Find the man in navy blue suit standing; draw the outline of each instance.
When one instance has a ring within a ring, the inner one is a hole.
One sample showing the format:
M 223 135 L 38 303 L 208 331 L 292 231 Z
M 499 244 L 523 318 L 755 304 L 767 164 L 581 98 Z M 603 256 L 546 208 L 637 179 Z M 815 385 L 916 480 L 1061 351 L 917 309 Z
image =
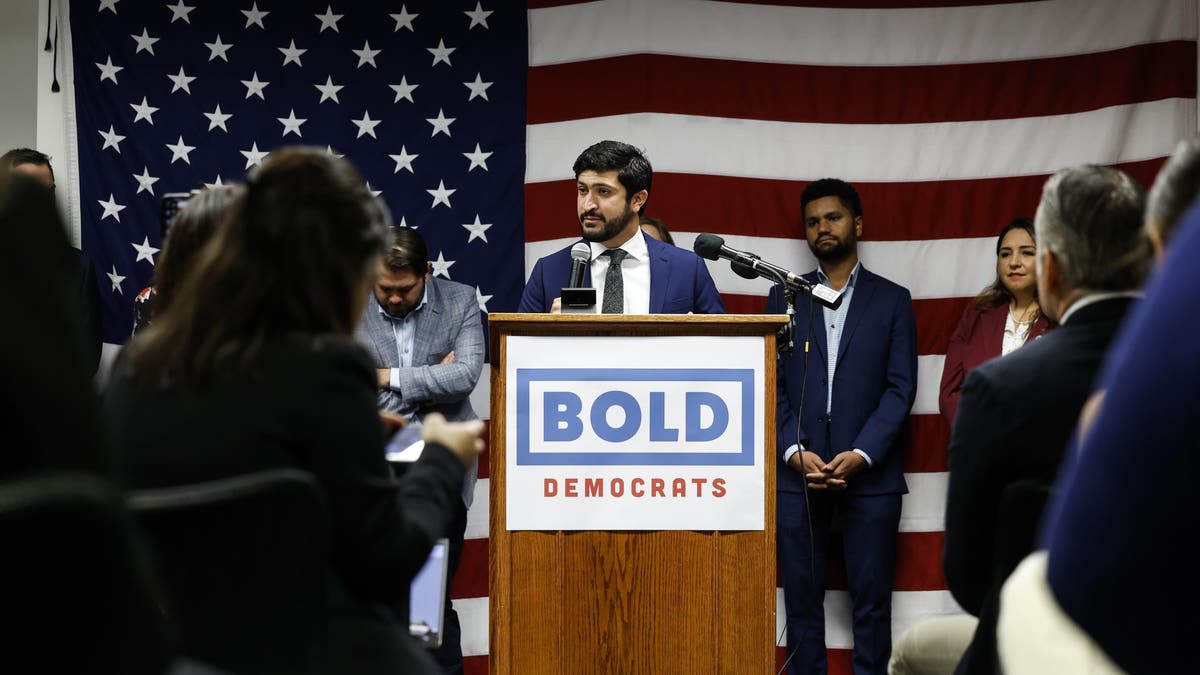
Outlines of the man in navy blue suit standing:
M 606 313 L 647 314 L 725 313 L 725 309 L 706 266 L 701 258 L 690 251 L 665 244 L 644 234 L 640 228 L 639 215 L 649 198 L 653 173 L 651 165 L 641 151 L 627 143 L 605 140 L 588 147 L 576 160 L 573 167 L 577 182 L 577 211 L 582 237 L 590 247 L 590 272 L 584 274 L 581 286 L 597 288 L 596 311 Z M 525 313 L 558 312 L 560 303 L 559 291 L 569 284 L 573 244 L 538 260 L 524 290 L 518 310 Z
M 843 293 L 838 309 L 816 306 L 809 298 L 796 296 L 795 330 L 797 349 L 779 358 L 777 381 L 777 536 L 787 616 L 788 672 L 821 675 L 827 671 L 823 604 L 831 524 L 836 514 L 842 532 L 848 585 L 853 607 L 853 670 L 856 675 L 885 674 L 891 647 L 891 600 L 902 495 L 907 492 L 900 449 L 895 442 L 915 400 L 917 375 L 915 322 L 910 293 L 904 288 L 865 269 L 858 258 L 857 243 L 863 227 L 861 201 L 855 189 L 844 181 L 829 178 L 812 182 L 800 196 L 806 239 L 820 266 L 805 278 Z M 778 285 L 768 297 L 767 313 L 784 313 L 788 307 Z

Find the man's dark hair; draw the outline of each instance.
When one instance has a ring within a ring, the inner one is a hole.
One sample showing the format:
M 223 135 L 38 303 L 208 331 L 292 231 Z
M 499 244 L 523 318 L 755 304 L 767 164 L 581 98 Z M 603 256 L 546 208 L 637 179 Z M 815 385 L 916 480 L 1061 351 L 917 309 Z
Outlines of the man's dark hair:
M 429 257 L 426 244 L 420 234 L 412 227 L 395 227 L 393 233 L 392 243 L 384 254 L 383 261 L 386 267 L 393 272 L 401 272 L 408 271 L 419 277 L 424 275 L 428 268 Z
M 19 165 L 26 164 L 31 164 L 37 166 L 45 166 L 49 167 L 52 178 L 54 174 L 49 156 L 39 151 L 29 148 L 15 148 L 4 153 L 0 158 L 0 167 L 7 170 Z
M 163 249 L 158 261 L 152 283 L 157 294 L 152 309 L 154 313 L 163 312 L 176 297 L 176 292 L 195 259 L 206 244 L 210 241 L 236 201 L 244 195 L 245 188 L 241 183 L 203 189 L 196 195 L 188 200 L 177 216 L 163 245 Z
M 630 202 L 633 195 L 643 190 L 650 192 L 653 174 L 652 166 L 641 150 L 631 145 L 619 141 L 605 140 L 588 147 L 578 157 L 574 163 L 573 169 L 576 179 L 584 171 L 606 172 L 616 170 L 618 174 L 618 180 L 627 192 L 626 203 Z M 648 196 L 638 214 L 644 209 L 649 197 Z
M 809 184 L 801 194 L 801 218 L 810 202 L 823 198 L 831 196 L 837 197 L 849 211 L 852 217 L 856 218 L 862 215 L 861 200 L 855 188 L 850 184 L 842 180 L 834 178 L 823 178 Z

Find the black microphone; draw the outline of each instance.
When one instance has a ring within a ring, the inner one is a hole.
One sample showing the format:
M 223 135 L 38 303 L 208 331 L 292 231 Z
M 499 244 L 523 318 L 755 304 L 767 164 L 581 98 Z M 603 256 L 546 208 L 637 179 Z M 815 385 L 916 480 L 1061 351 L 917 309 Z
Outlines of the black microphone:
M 710 260 L 724 258 L 730 261 L 735 273 L 747 278 L 749 273 L 774 281 L 796 290 L 802 290 L 821 304 L 836 310 L 842 302 L 842 294 L 822 284 L 815 284 L 785 269 L 763 260 L 755 254 L 737 250 L 726 246 L 724 239 L 716 235 L 704 233 L 699 235 L 694 243 L 693 249 L 700 256 Z
M 572 247 L 571 254 L 572 261 L 568 288 L 577 288 L 581 287 L 585 273 L 590 262 L 591 254 L 591 248 L 586 242 L 579 242 Z

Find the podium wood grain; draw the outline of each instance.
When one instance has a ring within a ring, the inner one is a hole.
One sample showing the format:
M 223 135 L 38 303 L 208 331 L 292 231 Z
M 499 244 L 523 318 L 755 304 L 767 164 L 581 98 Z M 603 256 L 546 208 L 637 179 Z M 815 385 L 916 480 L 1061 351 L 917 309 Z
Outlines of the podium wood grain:
M 764 531 L 693 531 L 511 531 L 506 530 L 506 428 L 505 399 L 506 337 L 516 335 L 589 336 L 751 335 L 764 337 L 764 440 L 769 445 L 775 429 L 775 335 L 786 319 L 776 315 L 701 316 L 490 314 L 492 356 L 489 671 L 490 675 L 576 674 L 688 674 L 773 673 L 775 661 L 775 452 L 765 451 Z

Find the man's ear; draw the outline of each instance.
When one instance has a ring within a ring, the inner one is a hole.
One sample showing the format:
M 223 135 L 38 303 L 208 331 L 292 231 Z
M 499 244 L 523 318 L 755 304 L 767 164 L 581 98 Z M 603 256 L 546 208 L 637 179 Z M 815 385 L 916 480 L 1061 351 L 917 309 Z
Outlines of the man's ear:
M 861 215 L 854 218 L 856 238 L 861 238 L 863 229 L 862 222 L 862 217 Z
M 427 262 L 427 267 L 425 275 L 426 279 L 430 279 L 433 269 L 432 262 Z
M 648 199 L 648 190 L 643 189 L 633 195 L 630 202 L 630 208 L 635 213 L 639 213 L 641 208 L 646 202 Z
M 1061 268 L 1056 255 L 1052 250 L 1045 248 L 1043 254 L 1043 263 L 1039 278 L 1042 279 L 1046 290 L 1055 295 L 1060 295 L 1061 287 Z

